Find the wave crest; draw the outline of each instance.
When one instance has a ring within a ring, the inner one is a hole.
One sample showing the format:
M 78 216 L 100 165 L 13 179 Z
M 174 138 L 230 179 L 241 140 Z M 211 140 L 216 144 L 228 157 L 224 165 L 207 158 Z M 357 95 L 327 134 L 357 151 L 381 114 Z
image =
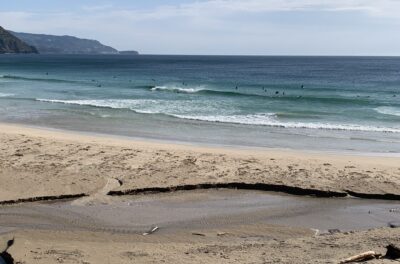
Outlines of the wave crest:
M 205 89 L 199 88 L 182 88 L 176 87 L 160 86 L 156 86 L 149 89 L 152 91 L 167 91 L 179 93 L 196 93 L 202 91 L 206 90 Z
M 375 126 L 369 126 L 354 124 L 344 124 L 301 122 L 288 122 L 282 121 L 277 118 L 278 115 L 274 113 L 264 113 L 249 115 L 201 115 L 179 114 L 173 111 L 177 106 L 170 108 L 170 102 L 165 102 L 165 107 L 156 110 L 153 105 L 159 105 L 160 101 L 156 100 L 144 99 L 140 100 L 126 99 L 89 100 L 63 100 L 37 99 L 37 101 L 53 103 L 57 103 L 79 105 L 117 109 L 128 109 L 138 113 L 151 114 L 161 114 L 177 118 L 209 122 L 225 123 L 249 125 L 267 126 L 271 127 L 290 128 L 312 129 L 331 130 L 356 131 L 367 132 L 377 132 L 400 133 L 400 128 L 383 127 Z
M 338 96 L 332 97 L 315 96 L 307 94 L 283 94 L 284 91 L 278 89 L 274 90 L 270 89 L 269 92 L 264 91 L 262 92 L 253 91 L 249 92 L 242 92 L 239 90 L 216 90 L 204 88 L 185 88 L 174 86 L 143 86 L 151 91 L 172 92 L 177 93 L 196 94 L 213 96 L 236 97 L 245 97 L 276 100 L 292 101 L 321 102 L 331 104 L 359 104 L 363 105 L 369 102 L 369 98 L 357 97 L 342 97 Z
M 271 117 L 277 116 L 274 114 L 257 114 L 255 115 L 244 115 L 222 116 L 192 116 L 176 115 L 176 117 L 187 119 L 202 121 L 225 123 L 241 124 L 250 125 L 258 125 L 274 127 L 287 128 L 317 129 L 326 130 L 358 131 L 365 132 L 379 132 L 396 133 L 400 133 L 400 128 L 379 127 L 373 126 L 366 126 L 354 124 L 339 124 L 321 123 L 289 122 L 283 122 Z
M 379 108 L 375 108 L 374 110 L 381 114 L 388 115 L 396 116 L 400 117 L 400 108 L 392 107 L 377 107 Z
M 15 94 L 9 93 L 0 93 L 0 97 L 8 97 L 15 96 Z

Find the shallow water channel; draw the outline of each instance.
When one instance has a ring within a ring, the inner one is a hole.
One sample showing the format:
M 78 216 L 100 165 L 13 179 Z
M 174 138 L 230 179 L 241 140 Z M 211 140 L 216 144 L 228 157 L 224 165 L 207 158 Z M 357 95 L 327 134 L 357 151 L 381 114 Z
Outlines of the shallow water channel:
M 115 197 L 105 197 L 101 200 L 82 203 L 78 200 L 46 203 L 30 203 L 0 207 L 0 232 L 15 229 L 84 230 L 93 231 L 126 232 L 140 233 L 152 226 L 159 226 L 162 232 L 187 229 L 228 227 L 238 225 L 267 224 L 318 229 L 322 231 L 330 229 L 351 230 L 360 230 L 386 226 L 391 222 L 400 222 L 400 201 L 371 200 L 354 198 L 320 198 L 296 196 L 257 191 L 225 190 L 199 190 L 195 191 L 184 191 L 166 194 L 155 194 Z

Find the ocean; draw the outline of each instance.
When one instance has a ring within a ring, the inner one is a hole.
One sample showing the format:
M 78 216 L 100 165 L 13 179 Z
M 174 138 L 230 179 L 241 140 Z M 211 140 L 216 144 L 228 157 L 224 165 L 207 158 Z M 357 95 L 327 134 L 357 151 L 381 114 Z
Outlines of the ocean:
M 143 55 L 139 56 L 107 55 L 74 56 L 54 55 L 0 55 L 0 122 L 18 123 L 35 126 L 140 138 L 213 145 L 294 149 L 375 153 L 400 153 L 400 57 L 332 57 L 238 56 L 169 56 Z

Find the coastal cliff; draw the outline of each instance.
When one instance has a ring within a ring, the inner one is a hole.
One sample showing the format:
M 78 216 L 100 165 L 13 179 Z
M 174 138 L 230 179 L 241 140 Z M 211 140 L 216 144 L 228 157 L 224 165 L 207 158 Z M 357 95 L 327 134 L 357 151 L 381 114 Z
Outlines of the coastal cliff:
M 38 50 L 33 46 L 31 46 L 26 43 L 15 36 L 0 26 L 0 54 L 9 53 L 38 53 Z
M 97 40 L 83 39 L 72 36 L 54 36 L 56 35 L 39 34 L 23 33 L 11 32 L 16 36 L 27 43 L 36 47 L 41 54 L 119 54 L 118 50 L 115 49 L 109 46 L 104 45 Z

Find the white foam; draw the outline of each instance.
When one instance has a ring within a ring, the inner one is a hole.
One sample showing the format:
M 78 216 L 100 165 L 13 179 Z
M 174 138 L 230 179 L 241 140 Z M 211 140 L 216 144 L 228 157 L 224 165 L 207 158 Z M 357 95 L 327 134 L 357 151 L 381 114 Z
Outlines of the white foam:
M 161 86 L 157 86 L 152 88 L 151 87 L 151 91 L 167 91 L 185 93 L 196 93 L 205 89 L 200 88 L 187 88 L 175 87 Z
M 100 107 L 104 107 L 116 109 L 129 109 L 139 113 L 152 114 L 164 114 L 178 118 L 202 121 L 251 125 L 257 125 L 274 127 L 289 128 L 315 129 L 332 130 L 358 131 L 369 132 L 381 132 L 400 133 L 400 127 L 388 127 L 370 126 L 354 124 L 342 124 L 302 122 L 285 122 L 278 120 L 274 113 L 264 113 L 249 115 L 235 115 L 231 114 L 215 115 L 208 114 L 220 110 L 217 105 L 196 105 L 191 101 L 176 101 L 162 100 L 140 99 L 116 99 L 94 100 L 62 100 L 38 99 L 38 101 L 56 103 L 70 104 Z M 192 113 L 207 113 L 203 114 L 193 115 Z
M 375 108 L 374 110 L 381 114 L 396 116 L 400 116 L 400 108 L 394 107 L 377 107 L 379 108 Z
M 274 119 L 276 115 L 273 113 L 263 113 L 265 114 L 249 115 L 234 115 L 226 116 L 222 115 L 210 116 L 202 116 L 180 115 L 174 115 L 174 116 L 179 118 L 195 120 L 204 121 L 214 122 L 227 123 L 246 124 L 249 125 L 268 125 L 275 121 L 274 120 Z
M 212 122 L 231 123 L 238 124 L 255 125 L 259 125 L 275 127 L 290 128 L 316 129 L 331 130 L 359 131 L 368 132 L 379 132 L 400 133 L 400 128 L 379 127 L 375 126 L 366 126 L 354 124 L 341 124 L 319 123 L 291 122 L 282 122 L 275 119 L 273 114 L 259 114 L 255 115 L 244 115 L 222 116 L 194 116 L 174 115 L 180 118 L 195 120 Z
M 195 104 L 190 100 L 181 100 L 177 101 L 169 100 L 136 99 L 114 99 L 92 100 L 64 100 L 42 99 L 35 99 L 38 101 L 44 102 L 68 104 L 90 106 L 99 107 L 103 107 L 115 109 L 129 109 L 139 113 L 154 114 L 159 114 L 174 115 L 192 113 L 194 112 L 208 114 L 214 112 L 218 110 L 219 104 L 214 105 L 208 102 L 204 102 L 200 104 Z
M 138 113 L 151 114 L 163 113 L 158 109 L 154 107 L 160 102 L 157 100 L 152 100 L 148 99 L 140 100 L 126 99 L 120 100 L 116 99 L 94 100 L 57 100 L 41 99 L 37 99 L 37 101 L 53 103 L 59 103 L 73 105 L 89 106 L 116 109 L 128 109 Z
M 15 96 L 15 94 L 9 93 L 0 93 L 0 97 L 8 97 Z
M 37 101 L 55 103 L 69 104 L 76 105 L 90 106 L 99 107 L 103 107 L 117 109 L 130 109 L 136 106 L 140 105 L 144 103 L 157 103 L 157 100 L 138 100 L 122 99 L 124 100 L 116 99 L 92 100 L 64 100 L 42 99 L 36 99 Z

